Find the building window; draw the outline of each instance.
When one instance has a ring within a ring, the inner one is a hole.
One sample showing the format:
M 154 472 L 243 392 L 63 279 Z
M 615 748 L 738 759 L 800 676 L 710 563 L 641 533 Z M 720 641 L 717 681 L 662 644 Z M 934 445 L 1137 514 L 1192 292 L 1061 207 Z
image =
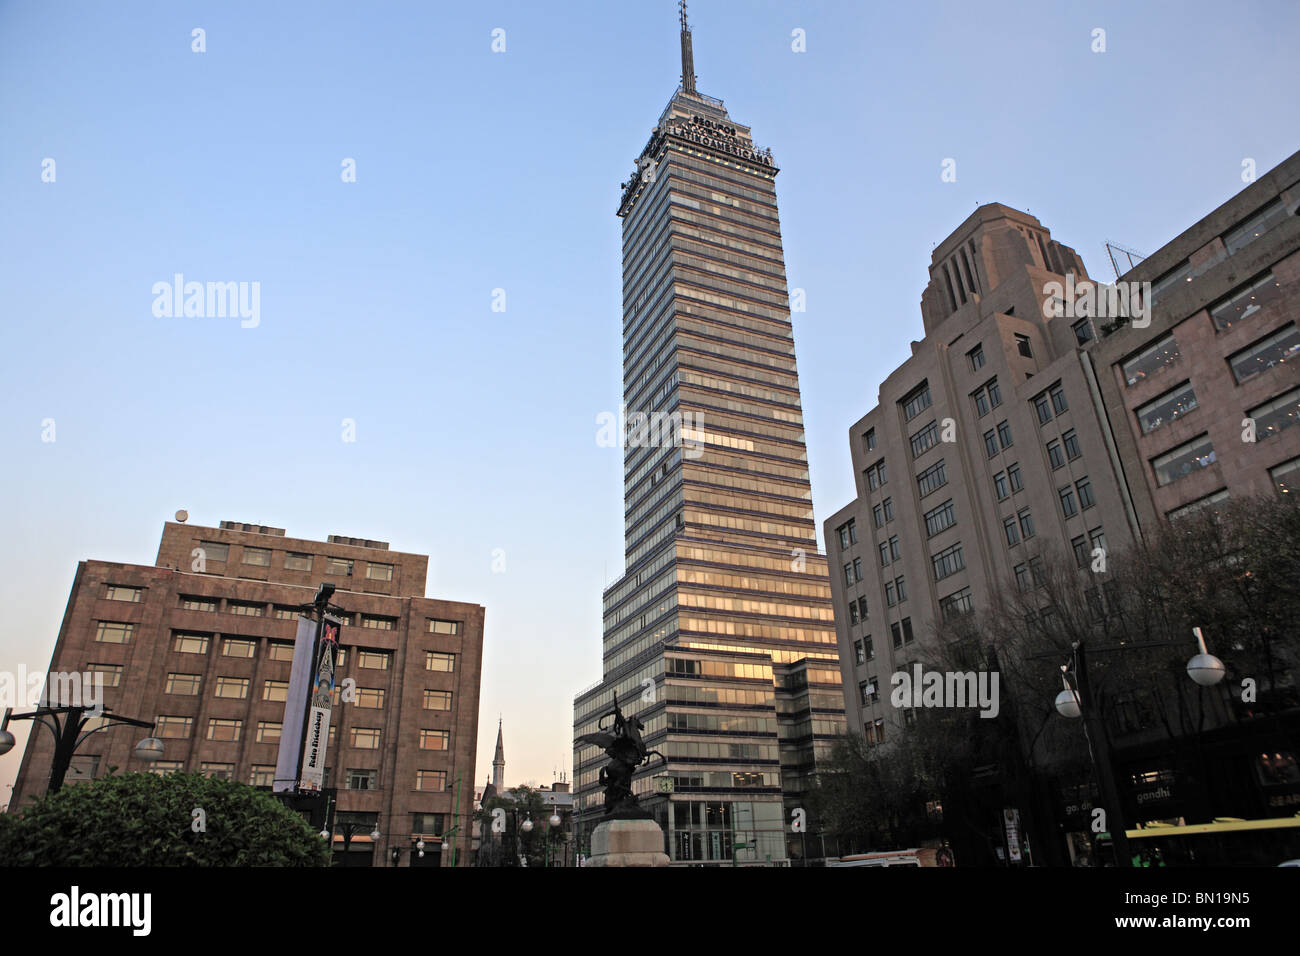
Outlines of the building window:
M 281 737 L 282 725 L 280 722 L 267 721 L 257 721 L 256 739 L 258 743 L 278 743 Z
M 374 629 L 390 631 L 395 629 L 396 622 L 393 618 L 362 614 L 360 624 L 362 628 Z
M 274 783 L 275 765 L 251 765 L 249 783 L 253 787 L 266 788 L 272 787 Z
M 1018 592 L 1023 592 L 1029 590 L 1030 586 L 1028 570 L 1027 565 L 1023 564 L 1015 565 L 1014 572 Z
M 388 670 L 390 655 L 385 652 L 372 651 L 359 649 L 357 652 L 357 666 L 361 668 Z
M 250 616 L 259 617 L 263 616 L 264 610 L 264 605 L 230 600 L 227 603 L 227 612 L 233 614 L 243 616 Z
M 844 582 L 846 587 L 851 587 L 855 582 L 853 567 L 852 562 L 848 562 L 843 565 Z
M 284 642 L 272 641 L 268 643 L 268 659 L 272 661 L 278 661 L 291 662 L 293 658 L 295 648 L 293 644 Z
M 855 625 L 859 623 L 860 619 L 856 602 L 857 601 L 851 600 L 848 602 L 849 618 L 850 625 Z
M 228 780 L 232 779 L 234 772 L 234 764 L 230 763 L 208 762 L 202 762 L 200 766 L 200 773 L 206 777 L 216 779 Z
M 1047 444 L 1047 450 L 1049 457 L 1049 461 L 1053 470 L 1057 470 L 1065 465 L 1065 460 L 1059 440 L 1054 439 Z
M 1121 368 L 1123 376 L 1128 386 L 1133 386 L 1179 361 L 1180 351 L 1172 333 L 1162 338 L 1122 364 Z
M 887 477 L 884 459 L 883 459 L 866 469 L 866 474 L 869 490 L 876 490 L 887 482 Z
M 863 576 L 861 558 L 855 558 L 852 563 L 853 567 L 855 581 L 859 582 L 863 580 Z
M 448 691 L 434 690 L 430 690 L 426 689 L 423 693 L 423 709 L 447 711 L 452 710 L 452 693 Z
M 917 480 L 919 495 L 923 498 L 947 483 L 944 459 L 938 461 L 917 476 Z
M 354 561 L 349 559 L 335 557 L 327 557 L 326 562 L 325 573 L 329 575 L 344 576 L 349 576 L 353 575 Z
M 873 451 L 876 447 L 876 435 L 874 427 L 869 429 L 865 434 L 866 451 Z
M 998 407 L 1001 403 L 1000 388 L 995 377 L 971 394 L 979 417 L 982 417 L 992 409 Z
M 1090 320 L 1085 318 L 1074 323 L 1071 327 L 1075 335 L 1077 346 L 1083 346 L 1094 339 L 1094 332 Z
M 1198 407 L 1198 401 L 1190 381 L 1185 381 L 1164 394 L 1137 408 L 1135 412 L 1142 433 L 1146 434 L 1165 424 L 1173 421 Z
M 1089 530 L 1089 539 L 1091 547 L 1094 552 L 1099 549 L 1104 553 L 1108 551 L 1107 543 L 1103 529 L 1099 527 Z
M 1264 441 L 1296 423 L 1300 410 L 1300 388 L 1296 388 L 1247 412 L 1248 417 L 1254 420 L 1256 431 L 1256 442 Z
M 216 600 L 196 596 L 186 595 L 179 595 L 179 603 L 181 608 L 187 610 L 207 612 L 214 612 L 217 608 Z
M 460 632 L 460 622 L 453 621 L 433 620 L 428 621 L 427 630 L 432 633 L 456 635 Z
M 910 440 L 913 457 L 915 459 L 938 443 L 939 435 L 937 420 L 933 420 L 926 427 L 916 434 L 911 436 Z
M 444 791 L 446 788 L 447 772 L 442 770 L 418 770 L 417 775 L 416 789 L 423 791 Z
M 214 696 L 218 698 L 235 699 L 247 699 L 249 684 L 249 679 L 219 676 L 215 683 Z
M 357 749 L 376 750 L 380 749 L 381 730 L 377 728 L 370 728 L 352 727 L 350 731 L 350 745 Z
M 390 564 L 379 564 L 371 562 L 367 564 L 366 576 L 368 580 L 387 581 L 392 581 L 394 567 Z
M 885 522 L 886 524 L 894 520 L 894 511 L 892 501 L 892 497 L 883 500 L 881 504 L 883 511 Z
M 868 604 L 866 596 L 860 596 L 857 601 L 860 618 L 864 623 L 868 618 Z
M 119 687 L 123 670 L 123 664 L 92 663 L 87 664 L 86 671 L 92 675 L 100 675 L 100 679 L 104 687 Z
M 272 702 L 283 702 L 287 701 L 289 681 L 265 680 L 262 700 Z
M 256 641 L 230 638 L 226 638 L 223 643 L 222 656 L 245 658 L 254 658 L 256 649 Z
M 1289 324 L 1229 357 L 1228 361 L 1238 385 L 1267 370 L 1291 360 L 1300 349 L 1300 333 L 1294 324 Z
M 124 645 L 130 643 L 134 628 L 133 623 L 101 621 L 97 623 L 95 639 L 96 642 Z
M 972 371 L 977 371 L 985 365 L 985 359 L 982 343 L 966 353 L 969 360 Z
M 852 519 L 837 529 L 841 550 L 845 550 L 851 545 L 857 543 L 856 527 L 854 519 Z
M 1199 511 L 1203 508 L 1228 499 L 1230 494 L 1225 488 L 1168 512 L 1166 516 L 1169 520 L 1173 521 Z
M 356 688 L 355 706 L 359 708 L 374 709 L 381 709 L 384 704 L 385 689 L 381 688 Z
M 895 584 L 891 581 L 885 583 L 885 592 L 887 605 L 893 607 L 897 602 Z
M 1021 476 L 1021 471 L 1017 463 L 1014 463 L 1008 467 L 1007 472 L 1008 479 L 1012 493 L 1017 493 L 1023 490 L 1023 486 Z
M 1068 404 L 1062 387 L 1059 382 L 1051 386 L 1048 391 L 1053 408 L 1058 415 L 1068 411 Z
M 1158 486 L 1166 486 L 1194 472 L 1209 466 L 1216 461 L 1216 455 L 1208 434 L 1203 434 L 1152 460 L 1152 465 Z
M 1008 421 L 1004 421 L 998 424 L 997 429 L 998 438 L 1003 450 L 1012 446 L 1013 441 L 1010 427 Z
M 1017 528 L 1015 516 L 1004 519 L 1004 531 L 1008 547 L 1016 546 L 1020 540 Z
M 940 581 L 947 577 L 960 571 L 965 568 L 963 552 L 959 542 L 932 556 L 932 566 L 936 581 Z
M 188 738 L 192 734 L 193 718 L 186 716 L 158 716 L 154 731 L 156 737 L 168 739 Z
M 1270 270 L 1240 287 L 1209 308 L 1210 316 L 1216 330 L 1224 331 L 1261 311 L 1264 307 L 1281 298 L 1281 284 Z
M 973 602 L 970 588 L 966 587 L 940 600 L 940 609 L 944 622 L 950 621 L 973 611 Z
M 1070 485 L 1058 490 L 1058 495 L 1060 500 L 1063 516 L 1067 518 L 1074 516 L 1077 512 L 1077 508 L 1074 501 L 1074 495 Z
M 874 722 L 866 724 L 865 728 L 868 744 L 875 745 L 883 744 L 885 741 L 885 723 L 883 719 L 876 719 Z
M 104 597 L 108 600 L 119 601 L 131 603 L 139 603 L 142 595 L 142 588 L 114 585 L 106 585 Z
M 854 644 L 855 662 L 859 665 L 865 664 L 866 660 L 864 649 L 864 645 L 862 640 L 857 640 Z
M 312 555 L 304 553 L 300 553 L 288 552 L 285 558 L 284 567 L 286 570 L 305 571 L 310 571 L 312 566 Z
M 278 605 L 273 605 L 273 615 L 275 619 L 284 620 L 295 620 L 302 615 L 302 611 L 294 607 Z
M 1004 471 L 994 474 L 993 479 L 997 500 L 1001 501 L 1006 499 L 1009 495 L 1009 491 Z
M 953 500 L 949 499 L 937 507 L 926 513 L 924 517 L 928 537 L 932 537 L 955 524 L 955 510 L 953 506 Z
M 1223 239 L 1226 251 L 1230 255 L 1234 254 L 1275 227 L 1287 217 L 1286 207 L 1280 196 L 1269 203 L 1241 224 L 1223 235 Z
M 1086 511 L 1094 506 L 1095 500 L 1091 488 L 1090 480 L 1086 476 L 1082 479 L 1074 483 L 1079 499 L 1079 505 L 1081 510 Z
M 451 673 L 455 671 L 455 655 L 450 653 L 427 651 L 425 656 L 426 662 L 426 669 L 431 671 Z
M 1163 296 L 1164 292 L 1175 285 L 1191 281 L 1191 266 L 1189 260 L 1183 260 L 1180 264 L 1169 270 L 1153 282 L 1152 289 L 1152 299 L 1153 303 Z
M 269 567 L 271 563 L 271 551 L 268 549 L 245 547 L 242 553 L 242 563 L 250 566 L 265 567 Z
M 1072 539 L 1071 544 L 1077 566 L 1081 569 L 1088 567 L 1090 556 L 1086 540 L 1083 536 L 1079 536 Z
M 211 718 L 208 723 L 207 739 L 218 741 L 240 741 L 242 726 L 242 721 L 237 719 Z
M 168 673 L 165 685 L 165 693 L 189 696 L 195 696 L 199 694 L 201 681 L 201 675 L 197 674 L 173 673 Z
M 205 635 L 179 632 L 174 632 L 173 650 L 178 653 L 201 654 L 207 654 L 209 637 Z
M 156 775 L 163 776 L 172 773 L 181 771 L 184 765 L 182 761 L 157 761 L 145 765 L 145 772 L 152 773 Z
M 412 835 L 424 837 L 438 837 L 443 835 L 445 827 L 445 814 L 437 813 L 412 813 Z
M 346 789 L 353 790 L 377 790 L 377 771 L 372 769 L 348 769 Z
M 998 446 L 996 438 L 996 431 L 990 430 L 983 435 L 986 451 L 986 457 L 990 459 L 996 456 L 998 452 Z
M 878 696 L 876 682 L 876 678 L 872 677 L 859 683 L 860 700 L 863 706 L 869 706 L 878 702 Z
M 1026 540 L 1034 536 L 1034 527 L 1031 513 L 1029 509 L 1025 509 L 1017 513 L 1022 538 Z
M 883 508 L 881 504 L 878 504 L 873 507 L 873 522 L 876 529 L 882 528 L 884 523 L 883 512 Z
M 893 581 L 896 587 L 897 599 L 900 603 L 907 600 L 907 594 L 904 576 L 899 576 Z
M 1033 398 L 1032 400 L 1040 425 L 1046 423 L 1052 419 L 1052 415 L 1050 403 L 1045 392 Z
M 905 421 L 909 421 L 932 404 L 931 394 L 927 383 L 923 383 L 916 389 L 902 402 Z
M 1033 358 L 1029 337 L 1025 335 L 1016 333 L 1014 336 L 1016 343 L 1018 352 L 1022 357 Z
M 420 748 L 430 750 L 440 750 L 444 751 L 449 749 L 450 734 L 448 730 L 439 730 L 421 729 L 420 734 Z
M 1075 431 L 1073 429 L 1062 434 L 1062 440 L 1066 454 L 1068 459 L 1072 461 L 1080 457 L 1081 452 Z
M 1300 484 L 1300 456 L 1269 469 L 1269 474 L 1276 490 L 1281 494 L 1292 494 Z
M 229 546 L 224 543 L 208 541 L 200 541 L 200 547 L 203 552 L 202 557 L 205 562 L 222 563 L 226 562 L 228 557 Z

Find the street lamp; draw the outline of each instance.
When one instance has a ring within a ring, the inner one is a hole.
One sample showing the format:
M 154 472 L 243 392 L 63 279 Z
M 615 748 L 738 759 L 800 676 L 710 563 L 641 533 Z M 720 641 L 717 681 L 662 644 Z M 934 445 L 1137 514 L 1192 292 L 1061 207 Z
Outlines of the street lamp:
M 1203 687 L 1213 686 L 1223 680 L 1226 670 L 1222 661 L 1213 655 L 1208 653 L 1203 635 L 1200 627 L 1194 627 L 1193 631 L 1198 643 L 1199 653 L 1190 659 L 1187 665 L 1187 672 L 1194 682 Z
M 11 708 L 6 708 L 0 726 L 0 756 L 8 752 L 15 746 L 15 737 L 7 729 L 10 720 L 31 720 L 49 730 L 56 739 L 47 793 L 57 793 L 61 788 L 77 747 L 91 735 L 113 724 L 122 724 L 154 730 L 155 722 L 148 722 L 113 714 L 105 708 L 89 708 L 78 705 L 62 706 L 41 706 L 29 713 L 15 714 Z M 152 735 L 141 740 L 134 749 L 135 756 L 147 763 L 152 763 L 163 755 L 163 743 Z M 87 730 L 85 726 L 93 722 L 94 726 Z
M 1061 665 L 1063 687 L 1065 688 L 1055 698 L 1055 708 L 1062 716 L 1073 719 L 1078 718 L 1081 714 L 1079 693 L 1070 687 L 1066 674 L 1068 670 L 1068 665 Z

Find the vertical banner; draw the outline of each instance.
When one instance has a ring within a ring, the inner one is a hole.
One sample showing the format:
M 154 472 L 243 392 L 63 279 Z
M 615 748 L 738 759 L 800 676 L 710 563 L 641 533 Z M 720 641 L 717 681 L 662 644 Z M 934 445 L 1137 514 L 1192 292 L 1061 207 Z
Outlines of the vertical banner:
M 339 622 L 327 618 L 323 624 L 317 654 L 314 679 L 312 684 L 306 736 L 303 746 L 299 791 L 316 792 L 323 788 L 334 684 L 334 669 L 339 643 Z
M 1003 810 L 1008 855 L 1011 862 L 1020 862 L 1022 858 L 1019 831 L 1020 827 L 1019 814 L 1018 810 L 1009 808 Z
M 288 689 L 281 728 L 281 735 L 272 789 L 274 793 L 293 793 L 297 788 L 302 749 L 302 733 L 312 681 L 316 639 L 316 622 L 305 616 L 299 616 Z

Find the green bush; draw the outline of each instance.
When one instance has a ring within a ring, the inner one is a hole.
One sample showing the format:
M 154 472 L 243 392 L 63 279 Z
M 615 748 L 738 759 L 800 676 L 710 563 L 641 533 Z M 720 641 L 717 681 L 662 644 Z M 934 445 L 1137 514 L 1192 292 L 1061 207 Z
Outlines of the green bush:
M 128 773 L 66 786 L 58 793 L 40 798 L 21 809 L 20 815 L 0 815 L 0 865 L 15 866 L 127 867 L 136 866 L 329 866 L 331 854 L 324 840 L 300 817 L 268 793 L 246 785 L 190 773 Z M 206 830 L 196 833 L 192 826 L 194 808 L 204 810 Z

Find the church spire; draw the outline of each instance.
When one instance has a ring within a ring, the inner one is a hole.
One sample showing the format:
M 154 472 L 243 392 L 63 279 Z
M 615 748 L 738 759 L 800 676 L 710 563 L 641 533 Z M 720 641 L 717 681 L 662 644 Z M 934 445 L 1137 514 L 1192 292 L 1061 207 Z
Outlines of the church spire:
M 681 29 L 682 87 L 683 93 L 696 94 L 696 79 L 693 62 L 692 37 L 687 19 L 685 0 L 679 0 L 679 16 Z
M 493 763 L 493 783 L 498 794 L 503 793 L 505 760 L 504 755 L 502 721 L 499 717 L 499 724 L 498 735 Z

